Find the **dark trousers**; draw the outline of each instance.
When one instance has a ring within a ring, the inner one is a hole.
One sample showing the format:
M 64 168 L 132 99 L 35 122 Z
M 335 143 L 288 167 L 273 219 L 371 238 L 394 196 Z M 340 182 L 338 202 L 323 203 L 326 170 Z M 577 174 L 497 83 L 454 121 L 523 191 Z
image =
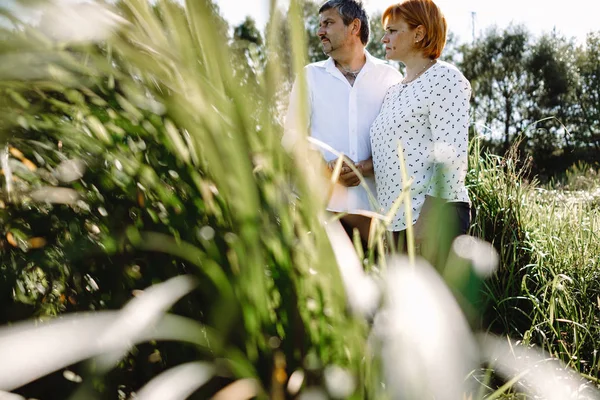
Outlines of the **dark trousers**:
M 456 237 L 468 233 L 472 221 L 475 217 L 475 212 L 468 202 L 446 202 L 441 205 L 438 215 L 440 222 L 437 227 L 434 227 L 427 231 L 424 239 L 427 243 L 428 250 L 419 253 L 427 259 L 433 266 L 439 266 L 443 268 L 451 247 L 452 242 Z M 406 253 L 407 247 L 406 230 L 393 232 L 393 243 L 400 253 Z
M 353 230 L 354 228 L 352 226 L 342 219 L 340 219 L 340 222 L 345 231 L 349 237 L 352 242 L 354 239 L 354 234 Z M 368 245 L 367 241 L 366 241 L 361 238 L 361 244 L 364 251 L 367 249 Z

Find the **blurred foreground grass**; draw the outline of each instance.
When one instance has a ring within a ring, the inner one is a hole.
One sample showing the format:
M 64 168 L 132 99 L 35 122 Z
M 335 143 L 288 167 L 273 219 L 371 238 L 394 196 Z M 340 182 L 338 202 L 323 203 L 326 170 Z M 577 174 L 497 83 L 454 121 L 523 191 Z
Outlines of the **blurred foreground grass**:
M 0 86 L 2 97 L 2 136 L 7 145 L 3 157 L 4 179 L 2 213 L 4 236 L 2 258 L 3 273 L 4 321 L 76 311 L 121 307 L 134 291 L 185 272 L 199 276 L 201 285 L 177 310 L 213 327 L 233 347 L 243 349 L 244 359 L 227 366 L 224 375 L 258 377 L 266 384 L 277 370 L 294 371 L 310 355 L 321 363 L 358 369 L 365 326 L 347 315 L 341 279 L 321 224 L 322 202 L 309 187 L 310 176 L 296 172 L 292 163 L 279 149 L 280 125 L 276 122 L 273 106 L 280 72 L 274 60 L 259 78 L 245 64 L 233 71 L 234 61 L 210 3 L 191 1 L 184 6 L 169 2 L 134 1 L 121 2 L 117 11 L 98 3 L 84 3 L 72 8 L 49 1 L 36 28 L 10 17 L 14 26 L 2 30 Z M 278 353 L 284 354 L 285 368 L 274 364 Z M 146 373 L 134 374 L 129 380 L 136 386 Z M 76 28 L 89 30 L 83 41 Z
M 182 376 L 196 398 L 403 398 L 448 398 L 469 387 L 474 398 L 498 398 L 511 390 L 536 391 L 538 386 L 519 375 L 523 365 L 503 369 L 491 346 L 479 345 L 442 280 L 426 264 L 409 270 L 405 259 L 393 259 L 384 265 L 368 265 L 371 276 L 364 275 L 362 265 L 333 221 L 323 211 L 327 187 L 302 147 L 292 158 L 281 149 L 278 112 L 287 72 L 280 52 L 289 51 L 295 72 L 304 66 L 303 27 L 292 1 L 289 42 L 280 43 L 276 20 L 270 24 L 264 68 L 252 68 L 248 54 L 228 50 L 227 35 L 208 1 L 187 1 L 185 7 L 166 1 L 125 0 L 115 8 L 94 2 L 69 7 L 55 2 L 31 3 L 45 8 L 33 25 L 21 22 L 6 9 L 0 33 L 0 136 L 6 144 L 0 158 L 3 173 L 0 212 L 2 227 L 0 288 L 3 298 L 0 320 L 4 323 L 33 318 L 54 321 L 29 339 L 35 352 L 15 352 L 3 377 L 18 375 L 10 367 L 51 358 L 59 372 L 22 387 L 23 381 L 3 384 L 0 389 L 15 390 L 27 397 L 50 398 L 125 398 L 135 391 L 141 397 L 164 392 L 152 385 Z M 486 283 L 488 313 L 482 328 L 509 335 L 525 344 L 536 343 L 592 379 L 598 374 L 597 348 L 599 340 L 596 301 L 598 294 L 598 208 L 585 205 L 573 210 L 525 184 L 512 160 L 484 156 L 474 149 L 469 180 L 478 218 L 473 232 L 494 245 L 500 254 L 500 271 Z M 47 333 L 69 319 L 51 318 L 64 313 L 123 309 L 112 314 L 84 314 L 90 324 L 68 331 L 83 341 L 48 341 Z M 64 360 L 49 352 L 42 357 L 44 345 L 61 353 L 63 345 L 74 358 Z M 495 363 L 507 386 L 490 379 L 487 367 Z M 461 386 L 469 370 L 485 384 Z M 181 274 L 196 276 L 197 290 L 183 280 L 171 280 Z M 15 326 L 2 332 L 8 350 L 8 337 L 23 335 Z M 470 249 L 483 249 L 484 258 L 492 256 L 482 242 L 468 243 Z M 104 347 L 96 345 L 94 333 L 103 327 Z M 124 357 L 131 343 L 142 343 Z M 182 318 L 161 314 L 169 310 Z M 581 385 L 578 376 L 568 382 Z

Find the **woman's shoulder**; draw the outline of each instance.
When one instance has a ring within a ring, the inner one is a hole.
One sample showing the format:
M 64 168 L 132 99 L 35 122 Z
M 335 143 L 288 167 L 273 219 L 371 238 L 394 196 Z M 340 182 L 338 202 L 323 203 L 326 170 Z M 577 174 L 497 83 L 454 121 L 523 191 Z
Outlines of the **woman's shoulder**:
M 405 85 L 399 82 L 395 83 L 390 86 L 389 87 L 386 92 L 386 98 L 390 96 L 390 95 L 394 95 L 401 91 Z
M 459 69 L 454 65 L 448 62 L 440 60 L 437 60 L 435 67 L 436 68 L 435 72 L 438 77 L 443 78 L 454 79 L 463 81 L 467 81 L 467 80 Z

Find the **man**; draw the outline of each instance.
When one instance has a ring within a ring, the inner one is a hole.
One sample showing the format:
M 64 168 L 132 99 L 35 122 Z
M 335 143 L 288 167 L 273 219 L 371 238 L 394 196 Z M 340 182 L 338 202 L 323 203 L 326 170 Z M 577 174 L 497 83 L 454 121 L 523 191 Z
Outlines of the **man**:
M 299 113 L 299 81 L 294 84 L 289 106 L 283 143 L 285 147 L 291 148 L 296 140 L 308 131 L 310 136 L 327 145 L 346 156 L 348 162 L 353 164 L 361 172 L 371 192 L 375 196 L 375 189 L 369 132 L 372 123 L 378 114 L 388 87 L 403 79 L 398 70 L 371 56 L 365 49 L 369 39 L 369 24 L 367 15 L 361 0 L 329 0 L 320 7 L 319 14 L 320 27 L 318 33 L 324 53 L 328 55 L 329 59 L 307 65 L 304 69 L 307 85 L 308 113 L 308 126 L 303 126 Z M 353 228 L 357 228 L 363 241 L 367 241 L 370 219 L 358 213 L 373 210 L 367 191 L 361 186 L 359 177 L 344 163 L 339 179 L 339 184 L 335 185 L 328 207 L 328 211 L 349 213 L 342 218 L 342 224 L 350 234 Z M 324 159 L 332 171 L 338 156 L 334 154 L 321 148 Z

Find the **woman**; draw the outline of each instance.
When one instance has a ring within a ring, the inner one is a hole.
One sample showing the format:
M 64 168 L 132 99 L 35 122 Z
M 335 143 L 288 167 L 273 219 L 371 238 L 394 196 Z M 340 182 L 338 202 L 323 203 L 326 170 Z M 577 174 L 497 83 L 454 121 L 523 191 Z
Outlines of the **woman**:
M 467 232 L 470 224 L 470 205 L 465 183 L 467 166 L 470 84 L 457 68 L 445 62 L 438 60 L 445 44 L 447 27 L 445 19 L 437 5 L 430 0 L 407 0 L 389 7 L 383 14 L 382 22 L 386 32 L 382 40 L 386 47 L 386 59 L 401 61 L 406 67 L 406 75 L 402 82 L 391 87 L 386 94 L 380 113 L 373 123 L 370 131 L 378 200 L 383 212 L 388 212 L 402 191 L 403 184 L 398 151 L 401 145 L 408 177 L 412 178 L 409 198 L 412 209 L 412 219 L 407 221 L 404 206 L 400 207 L 388 229 L 394 232 L 396 240 L 403 244 L 405 228 L 414 223 L 416 244 L 424 244 L 425 229 L 433 225 L 437 231 L 442 220 L 434 204 L 443 203 L 443 208 L 456 228 L 451 231 L 452 238 Z M 426 234 L 430 237 L 434 233 L 430 231 Z M 449 225 L 444 222 L 444 229 Z

